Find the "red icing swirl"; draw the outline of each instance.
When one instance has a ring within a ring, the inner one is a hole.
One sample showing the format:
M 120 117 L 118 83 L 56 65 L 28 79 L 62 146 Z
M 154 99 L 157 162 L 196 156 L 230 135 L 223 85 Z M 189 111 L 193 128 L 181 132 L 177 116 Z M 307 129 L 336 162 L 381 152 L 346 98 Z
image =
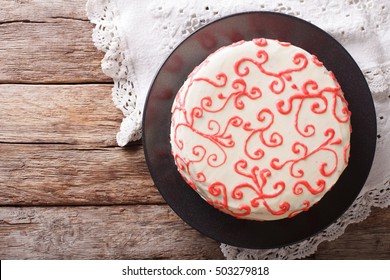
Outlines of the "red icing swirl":
M 210 76 L 203 76 L 198 73 L 209 64 L 214 55 L 208 58 L 190 74 L 185 84 L 178 93 L 172 109 L 172 124 L 171 135 L 172 151 L 176 165 L 186 181 L 193 189 L 200 191 L 198 185 L 206 186 L 203 195 L 208 202 L 221 210 L 234 216 L 244 218 L 259 210 L 266 216 L 285 217 L 293 217 L 302 211 L 306 211 L 319 200 L 312 197 L 324 194 L 333 184 L 328 184 L 328 179 L 339 175 L 348 162 L 350 143 L 343 141 L 339 126 L 348 125 L 351 114 L 340 87 L 332 72 L 326 73 L 332 82 L 325 85 L 309 77 L 301 81 L 301 75 L 310 65 L 324 70 L 323 64 L 316 56 L 297 50 L 286 68 L 280 69 L 270 66 L 274 54 L 269 51 L 270 40 L 262 38 L 252 40 L 256 48 L 254 55 L 244 55 L 235 60 L 230 68 Z M 231 164 L 230 173 L 219 179 L 209 179 L 219 168 Z M 277 128 L 286 117 L 293 119 L 292 126 L 288 128 L 289 134 Z M 254 110 L 253 104 L 259 104 L 254 117 L 248 117 L 243 112 L 248 108 Z M 263 107 L 262 98 L 275 98 L 274 106 Z M 332 123 L 319 124 L 318 119 L 323 116 L 332 117 Z M 252 75 L 265 78 L 254 85 L 248 77 Z M 243 45 L 243 41 L 216 51 L 218 52 Z M 199 101 L 193 107 L 188 107 L 189 98 L 195 98 Z M 277 42 L 280 48 L 291 48 L 291 43 Z M 277 156 L 272 155 L 281 147 L 287 152 Z M 225 112 L 231 112 L 228 118 L 222 119 L 218 116 Z M 287 197 L 300 199 L 300 204 L 287 200 Z M 234 186 L 228 181 L 234 177 Z M 231 154 L 235 156 L 235 161 L 231 162 Z M 200 139 L 196 144 L 192 139 Z M 317 174 L 314 178 L 309 174 Z M 185 139 L 181 135 L 188 135 Z

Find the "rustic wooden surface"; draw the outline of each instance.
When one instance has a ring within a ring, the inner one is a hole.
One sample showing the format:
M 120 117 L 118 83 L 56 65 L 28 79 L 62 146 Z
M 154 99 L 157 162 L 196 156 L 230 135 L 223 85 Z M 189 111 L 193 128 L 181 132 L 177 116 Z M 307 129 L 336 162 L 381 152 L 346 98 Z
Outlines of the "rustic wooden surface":
M 154 186 L 147 169 L 141 144 L 137 143 L 123 149 L 116 146 L 115 135 L 120 125 L 122 115 L 112 104 L 110 92 L 112 81 L 101 72 L 100 64 L 103 54 L 96 50 L 91 39 L 93 25 L 85 17 L 85 1 L 0 0 L 0 212 L 0 259 L 223 259 L 218 243 L 202 235 L 188 226 L 170 210 Z M 369 218 L 361 223 L 349 226 L 343 236 L 336 240 L 321 244 L 311 259 L 390 259 L 390 209 L 373 209 Z

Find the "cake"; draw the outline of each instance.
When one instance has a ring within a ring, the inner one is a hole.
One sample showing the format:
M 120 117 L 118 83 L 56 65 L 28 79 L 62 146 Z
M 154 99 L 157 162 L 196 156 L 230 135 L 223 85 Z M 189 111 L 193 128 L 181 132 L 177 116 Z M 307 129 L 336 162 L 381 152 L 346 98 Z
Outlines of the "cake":
M 249 41 L 241 41 L 221 48 L 210 55 L 198 66 L 194 69 L 176 95 L 172 108 L 170 139 L 173 158 L 179 172 L 187 184 L 191 187 L 205 200 L 216 208 L 237 218 L 262 221 L 289 218 L 307 210 L 319 201 L 334 185 L 348 164 L 351 132 L 350 118 L 351 114 L 341 88 L 332 72 L 328 71 L 317 57 L 292 44 L 271 39 L 260 38 Z

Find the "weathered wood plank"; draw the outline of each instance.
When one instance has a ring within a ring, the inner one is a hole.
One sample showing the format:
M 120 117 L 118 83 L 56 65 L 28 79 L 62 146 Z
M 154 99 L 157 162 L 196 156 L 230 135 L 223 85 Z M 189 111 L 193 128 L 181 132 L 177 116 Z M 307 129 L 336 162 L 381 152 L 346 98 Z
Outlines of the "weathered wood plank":
M 166 205 L 139 205 L 137 206 L 86 207 L 50 207 L 46 208 L 36 207 L 21 208 L 17 207 L 0 207 L 0 259 L 150 259 L 216 259 L 223 258 L 216 242 L 202 235 L 182 222 Z M 359 224 L 348 227 L 345 234 L 335 241 L 321 244 L 314 258 L 319 259 L 389 259 L 390 255 L 389 249 L 390 239 L 388 232 L 389 215 L 383 215 L 384 209 L 373 209 L 372 215 L 365 221 Z
M 108 82 L 112 80 L 101 72 L 100 62 L 104 55 L 95 48 L 92 41 L 92 32 L 93 24 L 83 18 L 78 18 L 80 12 L 66 12 L 72 5 L 67 5 L 65 1 L 60 1 L 64 13 L 60 14 L 60 7 L 53 12 L 50 7 L 35 7 L 28 11 L 29 17 L 25 15 L 27 9 L 16 9 L 12 12 L 6 13 L 13 8 L 2 9 L 2 14 L 0 22 L 0 83 L 74 83 L 97 82 Z M 49 12 L 50 20 L 43 16 L 43 9 Z M 51 6 L 50 0 L 45 6 Z M 32 19 L 36 12 L 37 18 Z M 17 11 L 21 11 L 20 16 Z
M 214 259 L 223 258 L 218 243 L 202 235 L 182 222 L 166 205 L 140 205 L 138 206 L 87 207 L 72 207 L 24 208 L 4 207 L 0 208 L 0 259 L 6 259 Z
M 115 109 L 111 96 L 111 85 L 13 85 L 0 85 L 0 118 L 1 122 L 0 133 L 0 142 L 19 143 L 57 143 L 80 144 L 93 144 L 97 146 L 111 146 L 116 145 L 115 136 L 119 128 L 123 116 L 119 109 Z
M 372 208 L 371 214 L 367 219 L 360 223 L 349 225 L 343 235 L 339 238 L 330 242 L 325 242 L 319 245 L 318 250 L 313 257 L 317 259 L 390 259 L 390 209 Z
M 0 4 L 1 8 L 0 13 L 0 22 L 23 21 L 49 21 L 59 17 L 64 18 L 70 18 L 82 20 L 87 20 L 85 10 L 86 0 L 53 0 L 49 1 L 43 0 L 16 0 L 12 1 L 8 0 L 0 0 Z
M 24 145 L 0 144 L 0 205 L 23 205 L 27 206 L 36 205 L 97 205 L 165 203 L 155 187 L 148 171 L 144 158 L 142 146 L 134 146 L 126 148 L 86 148 L 76 145 Z

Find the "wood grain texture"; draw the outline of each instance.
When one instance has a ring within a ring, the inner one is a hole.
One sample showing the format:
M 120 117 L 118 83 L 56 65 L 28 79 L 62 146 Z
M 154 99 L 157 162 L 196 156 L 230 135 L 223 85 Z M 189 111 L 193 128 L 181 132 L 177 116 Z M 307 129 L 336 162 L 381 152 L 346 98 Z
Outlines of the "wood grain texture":
M 58 18 L 67 18 L 87 21 L 86 13 L 85 11 L 86 1 L 74 0 L 53 0 L 49 1 L 45 0 L 0 0 L 1 9 L 0 12 L 0 24 L 18 21 L 46 22 L 53 21 Z
M 124 149 L 116 147 L 115 137 L 123 117 L 121 112 L 112 105 L 111 94 L 112 80 L 101 72 L 100 62 L 104 54 L 96 50 L 92 42 L 92 25 L 87 19 L 85 12 L 85 1 L 73 0 L 0 0 L 0 232 L 0 259 L 218 259 L 223 257 L 216 242 L 202 235 L 179 219 L 165 203 L 152 182 L 144 158 L 141 143 L 134 144 Z M 373 209 L 369 218 L 361 223 L 348 226 L 344 235 L 334 241 L 321 244 L 311 259 L 390 259 L 389 209 Z
M 100 65 L 103 54 L 94 47 L 92 40 L 92 31 L 93 25 L 87 19 L 85 15 L 85 1 L 13 1 L 1 0 L 0 25 L 0 83 L 65 83 L 108 82 L 112 80 L 102 73 Z
M 0 142 L 15 143 L 55 143 L 78 144 L 84 145 L 93 144 L 97 147 L 116 146 L 115 136 L 119 128 L 123 116 L 119 109 L 115 108 L 112 101 L 111 92 L 112 85 L 28 85 L 6 84 L 0 86 L 0 118 L 1 122 L 0 137 Z
M 133 146 L 125 149 L 119 148 L 86 148 L 76 145 L 25 145 L 21 144 L 13 145 L 0 144 L 0 205 L 22 205 L 26 206 L 39 205 L 100 205 L 123 204 L 148 204 L 155 203 L 159 204 L 164 202 L 161 196 L 155 187 L 148 171 L 144 158 L 142 146 Z
M 137 205 L 133 206 L 77 207 L 0 207 L 0 259 L 7 259 L 219 259 L 223 257 L 219 249 L 218 243 L 202 235 L 185 224 L 165 205 Z M 321 244 L 317 252 L 309 259 L 389 259 L 390 238 L 387 229 L 389 219 L 383 219 L 383 210 L 374 208 L 371 216 L 363 223 L 349 226 L 344 235 L 334 241 Z
M 390 218 L 390 209 L 372 208 L 370 215 L 366 220 L 360 223 L 349 225 L 342 236 L 330 242 L 324 242 L 320 244 L 317 251 L 312 258 L 317 259 L 383 259 L 390 260 L 390 236 L 389 232 Z
M 198 233 L 185 224 L 165 205 L 139 205 L 137 206 L 86 207 L 60 207 L 38 208 L 34 207 L 24 208 L 4 207 L 0 208 L 0 259 L 142 259 L 221 259 L 222 255 L 218 243 Z

